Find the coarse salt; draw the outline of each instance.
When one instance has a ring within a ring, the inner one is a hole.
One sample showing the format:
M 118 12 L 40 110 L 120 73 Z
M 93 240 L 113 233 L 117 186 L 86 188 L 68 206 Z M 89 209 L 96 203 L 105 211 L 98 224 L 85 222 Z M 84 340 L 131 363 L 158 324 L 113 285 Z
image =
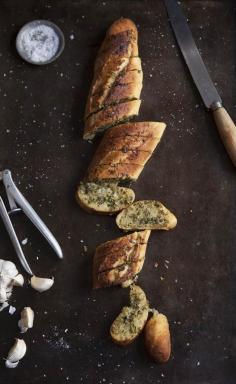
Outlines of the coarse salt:
M 59 44 L 59 38 L 58 36 L 52 27 L 45 25 L 39 25 L 37 26 L 30 26 L 24 30 L 23 30 L 20 42 L 20 47 L 22 51 L 24 51 L 28 59 L 37 63 L 44 62 L 48 61 L 54 57 L 58 50 Z

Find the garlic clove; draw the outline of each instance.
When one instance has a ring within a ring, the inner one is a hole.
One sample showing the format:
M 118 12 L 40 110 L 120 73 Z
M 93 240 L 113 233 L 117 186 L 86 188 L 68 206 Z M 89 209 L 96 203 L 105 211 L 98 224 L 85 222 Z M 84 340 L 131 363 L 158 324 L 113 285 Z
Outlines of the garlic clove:
M 39 292 L 43 292 L 51 288 L 54 283 L 54 279 L 44 278 L 39 277 L 35 276 L 32 276 L 30 281 L 31 285 L 31 287 Z
M 8 354 L 7 359 L 9 361 L 12 363 L 16 363 L 17 362 L 23 358 L 26 352 L 26 345 L 23 339 L 20 339 L 16 338 L 15 341 L 14 345 L 13 345 Z
M 3 265 L 2 266 L 2 275 L 4 275 L 8 276 L 12 278 L 16 276 L 18 273 L 18 271 L 14 263 L 10 261 L 4 261 Z
M 24 283 L 24 278 L 22 274 L 19 274 L 12 279 L 13 281 L 13 286 L 20 286 L 22 287 Z
M 16 368 L 18 366 L 19 362 L 20 361 L 12 362 L 10 360 L 6 360 L 5 362 L 5 366 L 8 368 Z
M 21 319 L 19 320 L 18 325 L 21 331 L 21 333 L 25 333 L 28 329 L 33 327 L 34 317 L 34 311 L 29 307 L 25 307 L 21 312 Z
M 7 299 L 7 295 L 6 291 L 4 287 L 1 287 L 0 290 L 0 303 L 3 304 Z

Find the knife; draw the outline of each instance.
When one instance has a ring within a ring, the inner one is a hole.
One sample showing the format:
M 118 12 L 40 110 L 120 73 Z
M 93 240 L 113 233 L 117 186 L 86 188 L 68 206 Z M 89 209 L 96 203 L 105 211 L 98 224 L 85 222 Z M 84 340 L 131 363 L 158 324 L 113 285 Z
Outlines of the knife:
M 213 115 L 218 131 L 230 158 L 236 167 L 236 126 L 226 110 L 222 105 L 222 101 L 210 77 L 199 52 L 185 18 L 180 6 L 176 0 L 164 0 L 165 5 L 168 13 L 171 25 L 182 54 L 192 76 L 194 82 L 198 90 L 207 109 L 211 111 Z

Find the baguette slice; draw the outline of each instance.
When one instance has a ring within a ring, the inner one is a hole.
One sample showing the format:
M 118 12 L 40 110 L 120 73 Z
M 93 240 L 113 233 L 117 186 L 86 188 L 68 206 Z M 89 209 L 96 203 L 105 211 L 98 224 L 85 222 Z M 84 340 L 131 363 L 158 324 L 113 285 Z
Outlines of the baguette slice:
M 168 230 L 174 228 L 177 224 L 177 220 L 173 213 L 170 212 L 163 204 L 158 201 L 152 200 L 144 200 L 140 201 L 135 202 L 127 208 L 120 212 L 116 218 L 116 222 L 119 228 L 127 231 L 148 229 L 153 230 L 159 229 L 164 230 Z
M 169 327 L 168 320 L 166 316 L 162 314 L 158 313 L 154 313 L 152 317 L 147 321 L 144 332 L 145 340 L 145 344 L 148 352 L 155 362 L 164 363 L 168 361 L 171 353 L 171 343 Z
M 130 306 L 123 307 L 121 312 L 114 321 L 111 326 L 110 330 L 110 334 L 114 343 L 121 345 L 127 345 L 136 339 L 143 329 L 147 320 L 148 316 L 149 305 L 146 296 L 144 292 L 140 287 L 136 285 L 132 285 L 130 289 Z
M 101 132 L 113 126 L 128 120 L 138 115 L 139 110 L 141 102 L 141 100 L 133 100 L 129 101 L 107 107 L 96 113 L 89 116 L 86 120 L 85 124 L 84 139 L 92 139 L 95 137 L 96 133 Z
M 135 197 L 134 191 L 132 189 L 118 186 L 117 183 L 98 183 L 98 184 L 91 182 L 81 182 L 79 186 L 77 191 L 76 196 L 77 201 L 82 208 L 92 213 L 107 214 L 114 214 L 127 207 L 134 201 Z
M 88 169 L 88 180 L 92 181 L 105 179 L 126 180 L 137 180 L 144 166 L 151 156 L 154 150 L 159 143 L 165 129 L 165 123 L 155 123 L 141 122 L 137 123 L 124 124 L 112 128 L 106 132 L 100 144 Z M 133 133 L 137 131 L 136 135 Z
M 147 244 L 151 231 L 136 232 L 104 243 L 97 247 L 94 257 L 93 264 L 93 287 L 98 288 L 121 284 L 126 286 L 131 284 L 136 276 L 142 269 L 145 258 Z

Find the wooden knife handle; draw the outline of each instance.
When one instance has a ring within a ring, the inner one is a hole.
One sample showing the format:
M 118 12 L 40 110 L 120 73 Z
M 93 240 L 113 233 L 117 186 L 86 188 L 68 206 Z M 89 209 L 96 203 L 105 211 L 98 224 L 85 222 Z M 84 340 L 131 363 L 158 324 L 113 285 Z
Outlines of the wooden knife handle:
M 219 108 L 218 108 L 213 111 L 213 115 L 217 128 L 229 156 L 235 167 L 236 167 L 236 127 L 233 121 L 225 109 L 225 108 L 221 107 Z

